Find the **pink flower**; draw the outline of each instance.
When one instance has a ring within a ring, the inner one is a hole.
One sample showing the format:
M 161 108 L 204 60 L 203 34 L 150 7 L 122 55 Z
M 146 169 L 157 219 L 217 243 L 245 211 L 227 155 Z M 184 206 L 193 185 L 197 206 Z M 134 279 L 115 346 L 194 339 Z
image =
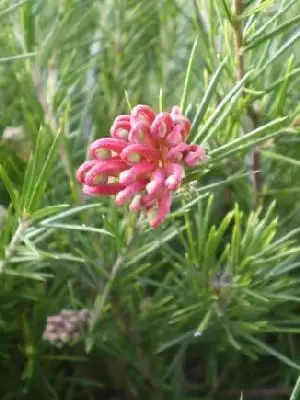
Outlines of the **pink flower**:
M 132 111 L 130 115 L 121 115 L 116 117 L 110 131 L 111 137 L 96 140 L 90 147 L 91 160 L 84 162 L 78 170 L 76 175 L 79 182 L 83 184 L 83 192 L 87 195 L 93 196 L 98 195 L 116 195 L 116 205 L 121 206 L 129 203 L 129 209 L 135 212 L 143 210 L 147 213 L 150 226 L 155 229 L 162 224 L 170 211 L 173 193 L 180 187 L 185 175 L 184 166 L 193 167 L 208 160 L 206 152 L 202 146 L 185 143 L 191 128 L 191 123 L 181 112 L 178 106 L 173 107 L 171 113 L 163 112 L 156 115 L 148 105 L 137 105 Z

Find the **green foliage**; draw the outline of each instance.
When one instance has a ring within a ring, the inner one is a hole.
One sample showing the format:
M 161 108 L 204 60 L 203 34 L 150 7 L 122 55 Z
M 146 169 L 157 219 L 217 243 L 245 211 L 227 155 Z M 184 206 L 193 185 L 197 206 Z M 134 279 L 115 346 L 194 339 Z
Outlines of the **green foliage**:
M 283 388 L 283 398 L 298 399 L 300 359 L 299 349 L 300 187 L 299 183 L 300 147 L 299 135 L 300 5 L 296 0 L 231 0 L 165 0 L 159 1 L 117 0 L 5 1 L 0 4 L 1 35 L 0 80 L 1 123 L 0 150 L 0 383 L 1 399 L 142 399 L 196 399 L 264 397 L 265 389 L 275 394 Z M 113 119 L 138 103 L 150 104 L 157 111 L 179 104 L 193 124 L 189 142 L 206 145 L 209 156 L 209 164 L 188 170 L 184 183 L 174 198 L 172 211 L 163 226 L 153 232 L 144 217 L 134 215 L 125 208 L 117 208 L 111 198 L 85 198 L 75 178 L 75 171 L 87 156 L 87 148 L 95 138 L 107 136 Z M 43 339 L 47 317 L 66 309 L 92 309 L 93 317 L 89 329 L 77 344 L 56 348 Z

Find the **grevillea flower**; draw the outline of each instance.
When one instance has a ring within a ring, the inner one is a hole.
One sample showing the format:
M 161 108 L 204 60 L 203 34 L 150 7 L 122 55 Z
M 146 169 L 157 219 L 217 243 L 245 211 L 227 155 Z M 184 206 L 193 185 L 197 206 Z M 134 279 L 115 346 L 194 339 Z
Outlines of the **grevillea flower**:
M 179 106 L 174 106 L 171 113 L 163 112 L 156 114 L 148 105 L 138 105 L 132 110 L 131 115 L 123 115 L 117 116 L 110 130 L 111 137 L 96 140 L 90 147 L 90 155 L 92 159 L 83 163 L 77 172 L 77 180 L 83 184 L 83 192 L 87 195 L 115 195 L 117 206 L 128 204 L 131 211 L 145 210 L 148 215 L 149 223 L 152 228 L 157 228 L 166 219 L 171 207 L 173 193 L 180 188 L 185 175 L 184 166 L 191 167 L 206 162 L 208 158 L 204 147 L 196 144 L 187 144 L 186 140 L 190 132 L 191 126 L 189 119 L 182 115 Z
M 62 310 L 59 314 L 53 315 L 48 317 L 46 327 L 43 335 L 43 339 L 53 345 L 61 348 L 64 344 L 74 344 L 80 340 L 80 336 L 81 328 L 87 328 L 90 323 L 92 315 L 90 310 L 86 309 L 83 309 L 78 311 L 74 310 Z

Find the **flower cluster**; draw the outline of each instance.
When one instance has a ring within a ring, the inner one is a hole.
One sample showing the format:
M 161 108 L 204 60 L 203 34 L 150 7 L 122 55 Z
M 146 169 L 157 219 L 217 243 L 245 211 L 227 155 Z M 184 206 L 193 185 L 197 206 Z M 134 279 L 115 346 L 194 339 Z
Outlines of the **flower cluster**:
M 62 310 L 59 314 L 47 317 L 47 323 L 46 328 L 43 335 L 43 339 L 48 342 L 55 346 L 60 347 L 64 344 L 70 343 L 69 344 L 77 342 L 80 338 L 80 326 L 84 328 L 88 325 L 91 319 L 91 313 L 88 309 L 83 309 L 79 311 L 67 310 Z
M 174 106 L 171 113 L 161 112 L 156 115 L 148 105 L 138 105 L 132 110 L 131 115 L 121 115 L 117 116 L 110 130 L 111 137 L 98 139 L 90 147 L 91 160 L 84 162 L 77 172 L 77 178 L 83 185 L 83 192 L 87 195 L 116 195 L 115 201 L 118 206 L 122 206 L 128 203 L 132 211 L 144 210 L 148 213 L 149 223 L 152 228 L 157 228 L 165 219 L 170 210 L 173 192 L 179 188 L 185 175 L 184 166 L 193 167 L 207 160 L 205 149 L 201 146 L 194 144 L 187 144 L 186 140 L 190 132 L 191 125 L 189 120 L 182 115 L 178 106 Z

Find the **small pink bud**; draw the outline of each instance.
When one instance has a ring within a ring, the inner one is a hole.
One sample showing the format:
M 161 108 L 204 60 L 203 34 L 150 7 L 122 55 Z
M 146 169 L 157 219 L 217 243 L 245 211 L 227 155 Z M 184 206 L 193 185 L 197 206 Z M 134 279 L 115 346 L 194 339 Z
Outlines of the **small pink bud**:
M 184 161 L 188 167 L 193 167 L 197 165 L 202 162 L 206 162 L 208 159 L 207 155 L 204 148 L 199 145 L 193 144 L 188 146 L 188 151 L 185 156 Z
M 131 200 L 133 196 L 137 194 L 140 191 L 144 189 L 148 181 L 144 180 L 140 180 L 140 181 L 135 182 L 127 186 L 121 191 L 116 195 L 116 199 L 115 201 L 116 205 L 121 206 L 125 204 Z
M 109 157 L 103 158 L 104 155 L 104 157 L 109 154 L 112 155 L 112 151 L 118 154 L 129 144 L 125 141 L 120 139 L 114 138 L 102 138 L 93 142 L 90 147 L 90 154 L 92 158 L 103 160 L 111 158 Z M 107 153 L 104 152 L 106 151 Z
M 97 161 L 95 160 L 88 160 L 83 163 L 77 171 L 76 173 L 76 177 L 78 181 L 82 184 L 84 183 L 86 173 L 90 171 L 97 163 Z
M 83 193 L 90 196 L 105 195 L 115 195 L 119 192 L 125 188 L 125 186 L 119 183 L 108 183 L 106 184 L 101 184 L 93 187 L 86 185 L 83 186 Z
M 134 107 L 131 113 L 131 123 L 134 124 L 140 121 L 142 121 L 148 124 L 149 125 L 151 124 L 155 117 L 155 114 L 151 108 L 147 105 L 136 105 L 138 106 Z
M 157 114 L 151 126 L 150 131 L 152 136 L 156 138 L 163 138 L 167 136 L 171 131 L 173 127 L 173 121 L 169 113 L 163 112 L 158 114 Z
M 154 229 L 158 228 L 164 221 L 170 211 L 172 199 L 172 194 L 170 191 L 166 190 L 162 196 L 159 203 L 159 206 L 157 207 L 152 208 L 148 213 L 148 217 L 150 226 Z
M 129 139 L 128 138 L 129 132 L 131 128 L 130 122 L 121 120 L 112 126 L 110 130 L 111 136 L 114 138 L 125 140 Z
M 152 148 L 145 144 L 132 144 L 124 148 L 120 155 L 122 159 L 130 164 L 134 164 L 139 163 L 142 157 L 152 161 L 157 161 L 159 158 L 159 151 L 156 149 Z
M 84 183 L 88 185 L 88 186 L 92 186 L 97 185 L 101 183 L 105 183 L 108 181 L 103 180 L 103 175 L 107 177 L 110 176 L 118 176 L 120 172 L 125 170 L 129 167 L 125 162 L 119 159 L 113 159 L 105 161 L 100 161 L 95 165 L 93 167 L 90 171 L 85 174 Z
M 149 193 L 147 194 L 154 195 L 156 194 L 163 188 L 164 184 L 164 174 L 162 170 L 161 169 L 157 169 L 153 172 L 151 181 L 147 184 L 146 189 L 146 191 Z
M 129 169 L 124 171 L 120 173 L 119 178 L 120 183 L 124 184 L 128 184 L 132 183 L 141 177 L 141 175 L 147 174 L 151 172 L 155 169 L 155 165 L 154 164 L 147 161 L 143 161 L 138 164 L 135 165 Z
M 168 172 L 170 173 L 169 177 L 165 180 L 165 185 L 169 190 L 173 191 L 178 189 L 184 177 L 184 170 L 182 166 L 178 164 L 169 164 L 168 168 Z

